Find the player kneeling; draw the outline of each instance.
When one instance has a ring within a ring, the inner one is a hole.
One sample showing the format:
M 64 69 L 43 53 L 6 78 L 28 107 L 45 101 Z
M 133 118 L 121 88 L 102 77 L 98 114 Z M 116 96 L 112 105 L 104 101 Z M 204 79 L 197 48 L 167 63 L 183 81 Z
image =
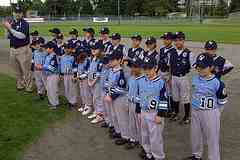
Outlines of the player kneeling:
M 198 72 L 198 75 L 194 76 L 192 80 L 192 87 L 193 85 L 192 94 L 192 115 L 191 130 L 192 152 L 192 156 L 185 159 L 186 160 L 201 160 L 203 149 L 203 141 L 207 142 L 208 148 L 208 160 L 220 160 L 219 142 L 220 136 L 220 123 L 221 109 L 227 101 L 227 95 L 224 83 L 217 78 L 212 72 L 214 61 L 213 57 L 206 53 L 198 55 L 196 62 L 196 68 Z

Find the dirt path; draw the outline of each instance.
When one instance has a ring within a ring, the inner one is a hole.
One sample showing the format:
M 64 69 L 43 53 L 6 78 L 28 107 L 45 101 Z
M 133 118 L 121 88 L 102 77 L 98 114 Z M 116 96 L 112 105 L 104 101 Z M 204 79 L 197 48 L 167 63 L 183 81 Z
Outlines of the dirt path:
M 53 124 L 48 128 L 36 143 L 29 145 L 25 155 L 24 160 L 93 160 L 97 159 L 106 160 L 137 160 L 139 159 L 137 155 L 138 151 L 137 149 L 132 151 L 125 151 L 122 147 L 118 147 L 113 144 L 113 141 L 108 138 L 107 131 L 97 126 L 91 125 L 85 117 L 76 112 L 68 114 L 68 118 L 64 122 Z M 239 45 L 220 45 L 219 54 L 223 55 L 233 62 L 236 66 L 236 69 L 230 75 L 225 78 L 230 91 L 230 98 L 222 117 L 221 143 L 222 147 L 221 146 L 223 160 L 238 160 L 240 156 L 240 118 L 240 107 L 239 109 L 240 102 L 239 98 L 240 94 L 239 86 L 240 86 L 239 76 L 240 76 L 238 63 L 240 59 L 239 53 L 240 47 Z M 165 149 L 168 159 L 176 160 L 180 160 L 181 158 L 190 154 L 189 135 L 189 129 L 187 125 L 183 127 L 176 124 L 167 122 L 164 134 L 165 140 Z M 8 56 L 7 41 L 0 41 L 0 72 L 10 74 L 14 73 L 10 69 L 7 62 L 8 60 Z M 192 43 L 188 42 L 187 46 L 191 47 L 194 51 L 198 51 L 202 43 Z

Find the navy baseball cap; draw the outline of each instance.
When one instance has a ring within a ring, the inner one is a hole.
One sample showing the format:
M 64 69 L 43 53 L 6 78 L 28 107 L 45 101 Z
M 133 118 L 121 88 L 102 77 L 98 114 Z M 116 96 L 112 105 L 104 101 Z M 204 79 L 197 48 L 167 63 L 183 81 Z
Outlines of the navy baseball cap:
M 51 49 L 56 47 L 56 44 L 54 42 L 50 41 L 48 42 L 44 45 L 41 46 L 45 48 L 50 48 Z
M 213 58 L 214 57 L 212 57 L 207 53 L 203 53 L 199 54 L 196 60 L 196 63 L 193 65 L 196 67 L 205 68 L 210 67 L 212 66 L 214 61 Z
M 136 34 L 132 36 L 131 39 L 135 39 L 139 41 L 143 40 L 142 39 L 142 36 L 138 34 Z
M 121 39 L 121 35 L 118 33 L 114 33 L 109 37 L 113 40 L 120 40 Z
M 95 33 L 94 29 L 90 27 L 86 27 L 88 28 L 83 28 L 83 31 L 86 32 L 90 33 L 94 35 Z
M 23 13 L 24 11 L 23 7 L 18 4 L 13 6 L 13 11 L 16 13 Z
M 147 39 L 145 43 L 146 45 L 153 44 L 157 43 L 157 42 L 156 38 L 152 37 L 151 37 L 147 38 Z
M 157 66 L 157 60 L 154 58 L 145 58 L 143 62 L 143 68 L 146 69 L 151 69 Z
M 211 40 L 210 40 L 206 42 L 204 48 L 207 50 L 214 50 L 218 48 L 218 46 L 216 42 L 217 41 Z
M 104 50 L 104 48 L 105 48 L 103 44 L 99 42 L 94 43 L 91 47 L 91 49 L 97 49 Z
M 43 37 L 39 37 L 37 41 L 38 44 L 44 44 L 45 43 L 45 39 Z
M 40 33 L 36 30 L 32 32 L 29 34 L 32 36 L 38 36 L 39 34 Z
M 115 50 L 110 54 L 108 55 L 109 57 L 108 56 L 109 60 L 113 60 L 117 59 L 118 60 L 123 58 L 123 53 L 119 50 Z
M 102 29 L 101 27 L 100 34 L 109 34 L 110 32 L 109 28 L 105 27 L 103 27 Z
M 50 29 L 49 32 L 57 34 L 60 34 L 61 32 L 59 28 L 52 28 L 54 29 Z
M 160 38 L 162 39 L 166 39 L 170 40 L 174 39 L 174 34 L 171 32 L 167 32 L 163 34 Z
M 183 32 L 179 31 L 180 32 L 176 32 L 174 35 L 174 39 L 181 39 L 185 40 L 185 34 Z
M 78 35 L 78 30 L 76 28 L 72 28 L 72 29 L 69 33 L 69 34 L 74 35 Z

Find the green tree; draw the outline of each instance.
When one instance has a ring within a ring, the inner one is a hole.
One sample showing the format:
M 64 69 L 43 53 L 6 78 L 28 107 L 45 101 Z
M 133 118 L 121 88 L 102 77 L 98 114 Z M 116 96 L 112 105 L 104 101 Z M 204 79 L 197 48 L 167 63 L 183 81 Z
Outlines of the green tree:
M 231 3 L 230 8 L 230 12 L 239 11 L 240 9 L 240 1 L 238 0 L 232 0 Z
M 228 12 L 228 7 L 226 2 L 223 0 L 219 0 L 219 2 L 217 6 L 214 10 L 214 13 L 213 11 L 214 16 L 227 16 L 229 11 Z

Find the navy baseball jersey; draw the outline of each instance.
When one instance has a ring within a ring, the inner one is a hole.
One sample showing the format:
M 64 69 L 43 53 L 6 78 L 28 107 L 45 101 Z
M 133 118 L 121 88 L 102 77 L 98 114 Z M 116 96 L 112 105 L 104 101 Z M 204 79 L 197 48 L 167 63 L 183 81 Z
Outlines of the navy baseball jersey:
M 199 109 L 206 110 L 219 108 L 227 102 L 227 94 L 226 89 L 224 83 L 214 76 L 214 75 L 208 79 L 205 79 L 201 77 L 198 75 L 192 77 L 192 107 L 196 109 Z
M 170 60 L 171 74 L 175 76 L 184 76 L 188 73 L 190 72 L 191 66 L 191 64 L 194 62 L 191 62 L 191 51 L 187 49 L 182 49 L 184 50 L 176 50 L 176 52 L 172 52 L 170 56 Z
M 132 60 L 141 59 L 139 60 L 144 60 L 144 49 L 140 47 L 138 48 L 130 48 L 128 51 L 128 58 Z
M 80 40 L 76 38 L 72 38 L 68 40 L 67 43 L 70 43 L 75 45 L 77 47 L 75 48 L 82 47 L 83 47 L 83 42 Z
M 214 59 L 214 65 L 213 63 L 214 68 L 213 72 L 216 76 L 216 77 L 220 79 L 222 76 L 230 72 L 234 67 L 230 62 L 223 57 L 221 56 L 215 56 Z
M 106 81 L 104 85 L 105 87 L 105 91 L 106 95 L 109 95 L 114 100 L 119 97 L 119 96 L 124 95 L 127 93 L 126 86 L 127 88 L 127 81 L 124 75 L 124 72 L 122 68 L 118 70 L 113 70 L 111 69 L 108 74 L 107 83 Z
M 159 60 L 158 64 L 159 66 L 159 70 L 162 72 L 169 72 L 169 68 L 170 64 L 169 65 L 170 59 L 170 55 L 177 52 L 176 51 L 176 50 L 173 46 L 168 48 L 165 47 L 161 48 L 160 51 L 159 56 Z
M 113 52 L 113 51 L 117 50 L 119 52 L 123 53 L 124 57 L 127 56 L 127 49 L 125 45 L 120 44 L 116 46 L 111 45 L 108 49 L 106 53 L 107 54 L 112 54 Z
M 108 49 L 108 48 L 112 46 L 112 44 L 110 40 L 106 41 L 100 40 L 98 41 L 104 45 L 104 52 L 106 53 Z
M 63 45 L 59 45 L 57 43 L 54 49 L 54 53 L 55 52 L 57 56 L 61 56 L 64 55 L 65 51 L 64 53 L 64 49 Z
M 96 43 L 96 39 L 94 38 L 93 38 L 89 40 L 84 39 L 82 42 L 82 47 L 86 48 L 86 53 L 87 51 L 88 55 L 91 55 L 91 47 Z
M 159 55 L 157 51 L 155 50 L 151 51 L 145 51 L 144 54 L 144 59 L 148 58 L 149 59 L 156 59 L 158 62 L 159 58 Z
M 139 103 L 137 103 L 140 107 L 142 111 L 146 111 L 147 112 L 153 110 L 155 110 L 158 114 L 160 116 L 164 116 L 165 114 L 168 110 L 168 106 L 167 95 L 166 91 L 165 82 L 158 76 L 156 76 L 153 80 L 149 80 L 146 76 L 144 76 L 137 80 L 138 87 L 137 90 L 138 91 L 138 95 Z
M 57 55 L 54 53 L 51 54 L 47 56 L 44 64 L 43 67 L 44 72 L 48 75 L 54 74 L 58 74 L 59 72 L 59 65 Z

